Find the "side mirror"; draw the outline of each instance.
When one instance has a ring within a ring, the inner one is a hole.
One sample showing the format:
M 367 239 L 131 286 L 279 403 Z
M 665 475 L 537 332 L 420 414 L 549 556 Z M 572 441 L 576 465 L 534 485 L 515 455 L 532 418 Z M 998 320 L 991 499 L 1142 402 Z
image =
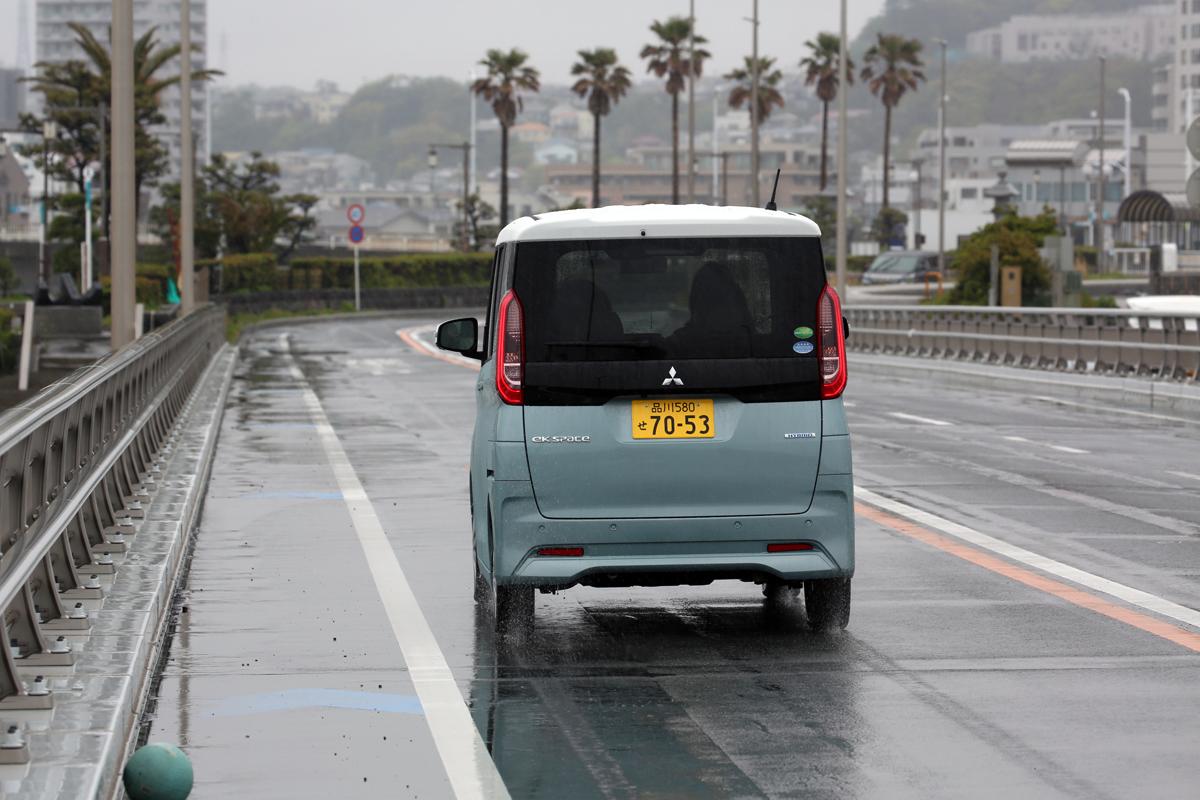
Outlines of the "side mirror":
M 850 336 L 850 326 L 848 321 L 843 315 L 844 340 L 849 342 Z
M 484 354 L 477 349 L 478 333 L 478 321 L 474 318 L 463 318 L 442 323 L 437 330 L 436 343 L 438 348 L 463 355 L 467 357 L 482 360 Z

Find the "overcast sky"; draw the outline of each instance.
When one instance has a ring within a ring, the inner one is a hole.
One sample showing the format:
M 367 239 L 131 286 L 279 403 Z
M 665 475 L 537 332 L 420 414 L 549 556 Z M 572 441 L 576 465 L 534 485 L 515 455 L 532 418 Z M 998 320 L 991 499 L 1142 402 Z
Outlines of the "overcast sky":
M 547 82 L 565 83 L 577 49 L 601 46 L 615 47 L 623 61 L 643 73 L 636 54 L 652 38 L 647 28 L 652 20 L 688 12 L 688 0 L 349 0 L 209 0 L 209 63 L 227 70 L 226 85 L 249 83 L 310 87 L 319 79 L 334 80 L 347 90 L 389 74 L 465 76 L 489 47 L 525 49 Z M 760 0 L 761 53 L 781 58 L 781 67 L 793 69 L 801 54 L 803 42 L 822 30 L 837 30 L 837 0 Z M 741 18 L 750 15 L 753 0 L 696 0 L 697 30 L 709 39 L 716 72 L 725 72 L 750 51 L 751 26 Z M 16 57 L 17 0 L 0 0 L 0 64 L 13 64 Z M 884 0 L 849 0 L 851 35 L 882 7 Z M 36 0 L 27 0 L 32 18 Z

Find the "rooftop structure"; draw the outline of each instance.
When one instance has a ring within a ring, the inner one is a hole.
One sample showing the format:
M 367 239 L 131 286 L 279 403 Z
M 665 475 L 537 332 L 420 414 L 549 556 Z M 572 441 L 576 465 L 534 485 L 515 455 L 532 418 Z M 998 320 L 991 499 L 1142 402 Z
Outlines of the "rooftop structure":
M 1151 62 L 1171 53 L 1176 42 L 1175 3 L 1145 6 L 1137 12 L 1126 11 L 1087 14 L 1037 15 L 1018 15 L 996 26 L 967 34 L 967 51 L 977 57 L 1008 63 L 1081 60 L 1102 56 L 1120 57 Z

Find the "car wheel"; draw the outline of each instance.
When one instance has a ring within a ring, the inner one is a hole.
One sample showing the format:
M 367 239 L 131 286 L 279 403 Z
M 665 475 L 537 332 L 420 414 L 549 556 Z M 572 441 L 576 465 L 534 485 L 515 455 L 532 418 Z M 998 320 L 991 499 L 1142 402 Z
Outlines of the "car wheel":
M 849 621 L 851 601 L 851 581 L 848 577 L 820 580 L 806 581 L 804 585 L 805 609 L 810 627 L 818 631 L 845 630 Z

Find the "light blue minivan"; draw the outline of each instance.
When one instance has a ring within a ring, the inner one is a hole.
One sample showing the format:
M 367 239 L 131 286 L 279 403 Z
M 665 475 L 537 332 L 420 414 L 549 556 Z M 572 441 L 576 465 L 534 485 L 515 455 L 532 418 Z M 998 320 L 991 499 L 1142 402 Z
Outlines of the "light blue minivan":
M 470 475 L 477 601 L 493 603 L 499 630 L 531 621 L 535 590 L 554 591 L 576 586 L 703 585 L 721 578 L 762 584 L 769 603 L 778 602 L 802 586 L 808 622 L 816 629 L 844 628 L 848 624 L 855 550 L 851 448 L 841 395 L 847 382 L 845 327 L 838 296 L 827 282 L 817 225 L 800 215 L 762 209 L 696 206 L 631 206 L 549 213 L 521 218 L 504 228 L 498 239 L 484 333 L 472 317 L 444 323 L 438 330 L 438 347 L 481 360 Z

